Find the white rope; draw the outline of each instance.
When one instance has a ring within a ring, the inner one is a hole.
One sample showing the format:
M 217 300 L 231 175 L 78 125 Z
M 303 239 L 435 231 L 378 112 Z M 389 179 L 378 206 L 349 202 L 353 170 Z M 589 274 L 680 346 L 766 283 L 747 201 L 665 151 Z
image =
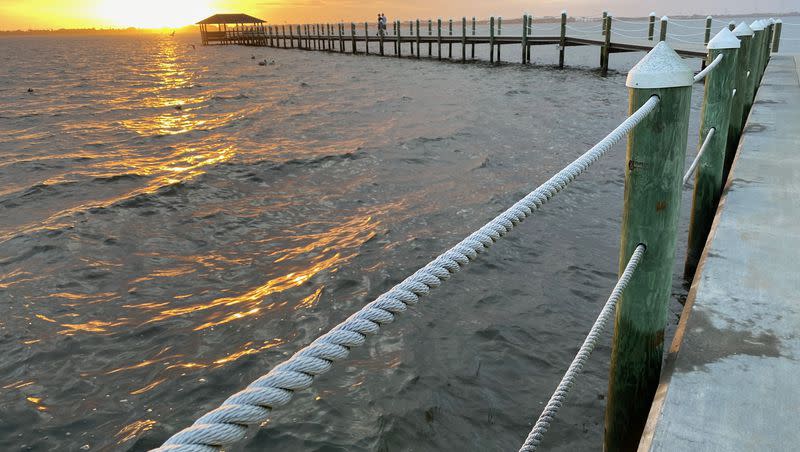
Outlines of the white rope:
M 694 83 L 704 79 L 706 75 L 712 71 L 721 61 L 723 58 L 724 54 L 719 54 L 711 63 L 698 73 L 694 77 Z
M 715 132 L 715 128 L 710 128 L 696 156 L 683 178 L 683 185 L 685 186 L 694 172 L 699 162 Z
M 700 29 L 705 30 L 706 26 L 697 27 L 699 26 L 691 26 L 676 22 L 676 21 L 677 20 L 669 18 L 669 23 L 670 25 L 674 25 L 680 27 L 691 29 Z
M 667 38 L 669 40 L 673 40 L 685 43 L 692 44 L 703 44 L 697 41 L 692 41 L 686 40 L 679 38 L 673 37 L 675 36 L 668 35 Z
M 537 449 L 568 394 L 574 383 L 575 378 L 579 375 L 595 347 L 600 335 L 613 314 L 617 303 L 639 263 L 646 249 L 645 244 L 639 244 L 635 249 L 618 281 L 582 345 L 533 428 L 527 437 L 519 452 L 533 452 Z
M 612 35 L 616 35 L 633 39 L 643 39 L 643 37 L 641 36 L 633 36 L 621 33 L 618 32 L 612 29 Z
M 621 28 L 617 28 L 615 29 L 621 31 L 626 32 L 635 32 L 648 31 L 649 29 L 649 27 L 645 27 L 643 28 L 631 29 Z M 612 27 L 612 30 L 614 30 L 614 27 Z
M 621 19 L 615 18 L 613 18 L 613 21 L 616 22 L 631 24 L 639 25 L 644 24 L 642 23 L 647 24 L 648 22 L 647 20 L 635 21 L 629 21 Z
M 259 424 L 267 420 L 272 409 L 287 404 L 295 392 L 309 387 L 317 375 L 327 372 L 335 361 L 347 358 L 351 348 L 364 344 L 367 335 L 379 333 L 381 325 L 394 321 L 396 315 L 404 311 L 474 259 L 554 196 L 593 164 L 655 108 L 660 100 L 657 96 L 652 96 L 641 107 L 598 143 L 529 194 L 479 229 L 394 287 L 324 334 L 239 392 L 229 397 L 217 408 L 197 419 L 193 425 L 175 433 L 156 452 L 178 452 L 217 451 L 219 447 L 237 442 L 245 436 L 248 425 Z

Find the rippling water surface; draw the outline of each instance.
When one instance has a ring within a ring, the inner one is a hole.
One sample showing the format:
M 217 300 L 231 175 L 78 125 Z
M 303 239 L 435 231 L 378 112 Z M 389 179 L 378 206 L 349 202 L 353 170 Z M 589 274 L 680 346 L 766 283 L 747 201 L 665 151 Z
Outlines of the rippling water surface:
M 585 150 L 620 122 L 627 110 L 624 74 L 601 78 L 594 71 L 598 49 L 570 50 L 567 70 L 553 70 L 554 49 L 535 51 L 545 65 L 491 67 L 246 47 L 192 47 L 198 36 L 3 37 L 0 95 L 0 345 L 0 450 L 145 450 L 156 445 L 403 278 L 518 199 Z M 551 393 L 613 285 L 616 273 L 625 145 L 619 145 L 588 173 L 487 254 L 324 376 L 234 450 L 451 450 L 516 450 Z M 609 344 L 607 336 L 547 439 L 550 450 L 600 449 Z M 701 86 L 696 86 L 689 148 L 696 144 Z M 633 54 L 613 59 L 623 70 L 642 56 Z M 676 278 L 675 298 L 685 292 Z

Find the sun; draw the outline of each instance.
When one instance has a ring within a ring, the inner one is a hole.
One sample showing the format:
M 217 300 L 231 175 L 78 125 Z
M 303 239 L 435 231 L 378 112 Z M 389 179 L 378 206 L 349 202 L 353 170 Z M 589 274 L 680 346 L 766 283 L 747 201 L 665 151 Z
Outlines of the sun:
M 115 27 L 161 28 L 176 28 L 192 24 L 212 14 L 211 0 L 101 0 L 96 11 L 98 18 Z

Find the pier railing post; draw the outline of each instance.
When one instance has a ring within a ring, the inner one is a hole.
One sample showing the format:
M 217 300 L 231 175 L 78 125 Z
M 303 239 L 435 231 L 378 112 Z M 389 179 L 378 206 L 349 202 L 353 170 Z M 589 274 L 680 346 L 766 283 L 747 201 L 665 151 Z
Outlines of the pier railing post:
M 735 86 L 737 69 L 738 65 L 736 59 L 741 42 L 728 28 L 724 28 L 707 43 L 708 53 L 707 60 L 709 64 L 721 54 L 723 58 L 718 64 L 705 78 L 704 98 L 701 115 L 700 140 L 701 146 L 712 129 L 713 133 L 696 169 L 686 260 L 684 270 L 684 277 L 689 280 L 693 278 L 713 220 L 723 187 L 723 176 L 729 125 L 731 121 L 732 93 Z
M 476 33 L 476 19 L 473 15 L 472 20 L 472 34 L 473 38 L 475 37 Z M 474 60 L 475 58 L 475 47 L 474 38 L 471 47 L 471 59 Z
M 528 18 L 527 14 L 524 14 L 522 20 L 522 32 L 521 43 L 522 51 L 521 60 L 522 64 L 527 64 L 526 57 L 527 45 L 528 47 L 527 38 L 527 22 Z
M 356 54 L 357 52 L 356 37 L 356 27 L 355 23 L 351 22 L 351 34 L 352 50 L 352 54 Z
M 667 31 L 669 18 L 666 16 L 662 16 L 660 20 L 660 32 L 659 41 L 666 41 L 667 37 Z
M 779 51 L 782 26 L 782 19 L 776 19 L 775 26 L 772 47 L 772 51 L 777 52 Z
M 494 16 L 490 17 L 490 34 L 489 38 L 490 52 L 490 64 L 494 64 L 494 27 L 495 21 Z
M 531 62 L 531 50 L 533 46 L 532 44 L 533 34 L 533 14 L 528 14 L 527 32 L 529 43 L 526 49 L 526 60 L 529 65 Z
M 411 20 L 409 20 L 409 39 L 413 38 L 414 34 L 414 30 L 413 25 L 415 23 Z M 409 42 L 410 50 L 410 54 L 411 56 L 415 56 L 414 47 L 414 41 L 416 40 L 410 40 Z
M 712 16 L 708 15 L 706 19 L 704 35 L 704 45 L 706 45 L 709 43 L 712 24 Z
M 659 379 L 664 345 L 664 334 L 671 291 L 681 197 L 681 190 L 693 80 L 693 73 L 679 56 L 664 42 L 659 42 L 628 74 L 626 84 L 629 88 L 629 112 L 633 113 L 653 96 L 661 98 L 656 108 L 628 133 L 625 172 L 624 204 L 621 228 L 620 274 L 639 243 L 647 246 L 647 251 L 617 305 L 610 369 L 608 402 L 606 407 L 604 451 L 636 451 Z
M 655 20 L 655 12 L 651 12 L 649 16 L 648 31 L 648 39 L 649 41 L 653 41 L 654 36 Z
M 740 47 L 737 52 L 736 60 L 737 66 L 735 85 L 736 92 L 733 96 L 726 145 L 726 153 L 723 171 L 723 185 L 725 180 L 726 181 L 737 149 L 745 119 L 745 113 L 747 106 L 747 97 L 749 81 L 748 74 L 751 70 L 750 55 L 750 50 L 753 33 L 747 24 L 743 22 L 731 32 L 740 40 Z
M 365 40 L 365 55 L 369 55 L 369 39 L 368 22 L 364 22 Z
M 421 56 L 420 44 L 421 40 L 420 35 L 420 23 L 419 19 L 416 19 L 416 41 L 417 51 L 416 56 L 418 60 Z
M 453 19 L 451 18 L 449 19 L 448 32 L 449 39 L 448 42 L 448 59 L 452 59 L 452 49 L 453 23 Z
M 604 44 L 601 50 L 602 57 L 601 72 L 601 76 L 605 77 L 607 75 L 609 63 L 610 55 L 611 38 L 612 32 L 612 26 L 613 18 L 611 15 L 607 15 L 605 22 L 605 29 Z
M 441 18 L 437 18 L 437 49 L 438 47 L 437 54 L 437 59 L 441 61 L 441 28 L 442 30 L 441 22 Z
M 401 34 L 401 24 L 399 20 L 397 20 L 395 29 L 396 31 L 396 52 L 398 58 L 402 57 Z
M 606 19 L 608 15 L 608 13 L 607 11 L 603 11 L 602 13 L 601 26 L 601 32 L 604 37 L 606 33 Z
M 462 63 L 466 63 L 466 42 L 467 38 L 466 31 L 466 26 L 467 20 L 466 22 L 466 17 L 462 17 L 462 36 L 461 47 Z
M 565 54 L 566 38 L 567 10 L 561 12 L 560 36 L 559 47 L 559 69 L 564 67 Z

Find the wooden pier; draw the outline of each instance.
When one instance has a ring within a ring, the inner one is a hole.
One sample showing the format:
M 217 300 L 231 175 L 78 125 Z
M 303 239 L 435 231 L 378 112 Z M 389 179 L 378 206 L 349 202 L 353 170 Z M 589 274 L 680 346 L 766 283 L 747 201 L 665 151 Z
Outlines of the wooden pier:
M 479 45 L 488 46 L 491 63 L 500 63 L 503 47 L 516 46 L 515 51 L 521 51 L 521 62 L 530 63 L 531 48 L 537 46 L 557 46 L 559 50 L 559 67 L 563 67 L 566 48 L 577 46 L 596 46 L 600 48 L 600 66 L 603 73 L 608 70 L 608 54 L 625 52 L 650 51 L 658 41 L 653 37 L 654 17 L 650 17 L 650 34 L 639 39 L 620 35 L 613 30 L 614 18 L 609 15 L 604 17 L 601 28 L 596 34 L 575 29 L 564 12 L 559 23 L 534 23 L 529 15 L 523 16 L 521 31 L 518 35 L 502 34 L 502 19 L 490 18 L 488 34 L 476 34 L 476 19 L 469 21 L 464 16 L 455 25 L 452 19 L 445 23 L 440 20 L 393 22 L 382 34 L 368 23 L 305 24 L 299 25 L 264 25 L 264 21 L 244 15 L 216 15 L 199 22 L 204 45 L 215 44 L 231 44 L 370 55 L 418 58 L 423 57 L 465 62 L 475 60 L 475 47 Z M 703 58 L 707 55 L 704 43 L 679 43 L 671 43 L 674 50 L 681 56 Z M 217 25 L 217 31 L 208 31 L 208 24 L 234 19 L 248 21 L 246 25 L 238 21 L 229 29 L 226 24 Z M 667 36 L 668 18 L 661 18 L 661 37 Z M 541 34 L 539 27 L 547 27 L 547 32 Z M 712 27 L 709 19 L 706 24 L 707 32 Z M 232 16 L 247 16 L 242 18 Z

